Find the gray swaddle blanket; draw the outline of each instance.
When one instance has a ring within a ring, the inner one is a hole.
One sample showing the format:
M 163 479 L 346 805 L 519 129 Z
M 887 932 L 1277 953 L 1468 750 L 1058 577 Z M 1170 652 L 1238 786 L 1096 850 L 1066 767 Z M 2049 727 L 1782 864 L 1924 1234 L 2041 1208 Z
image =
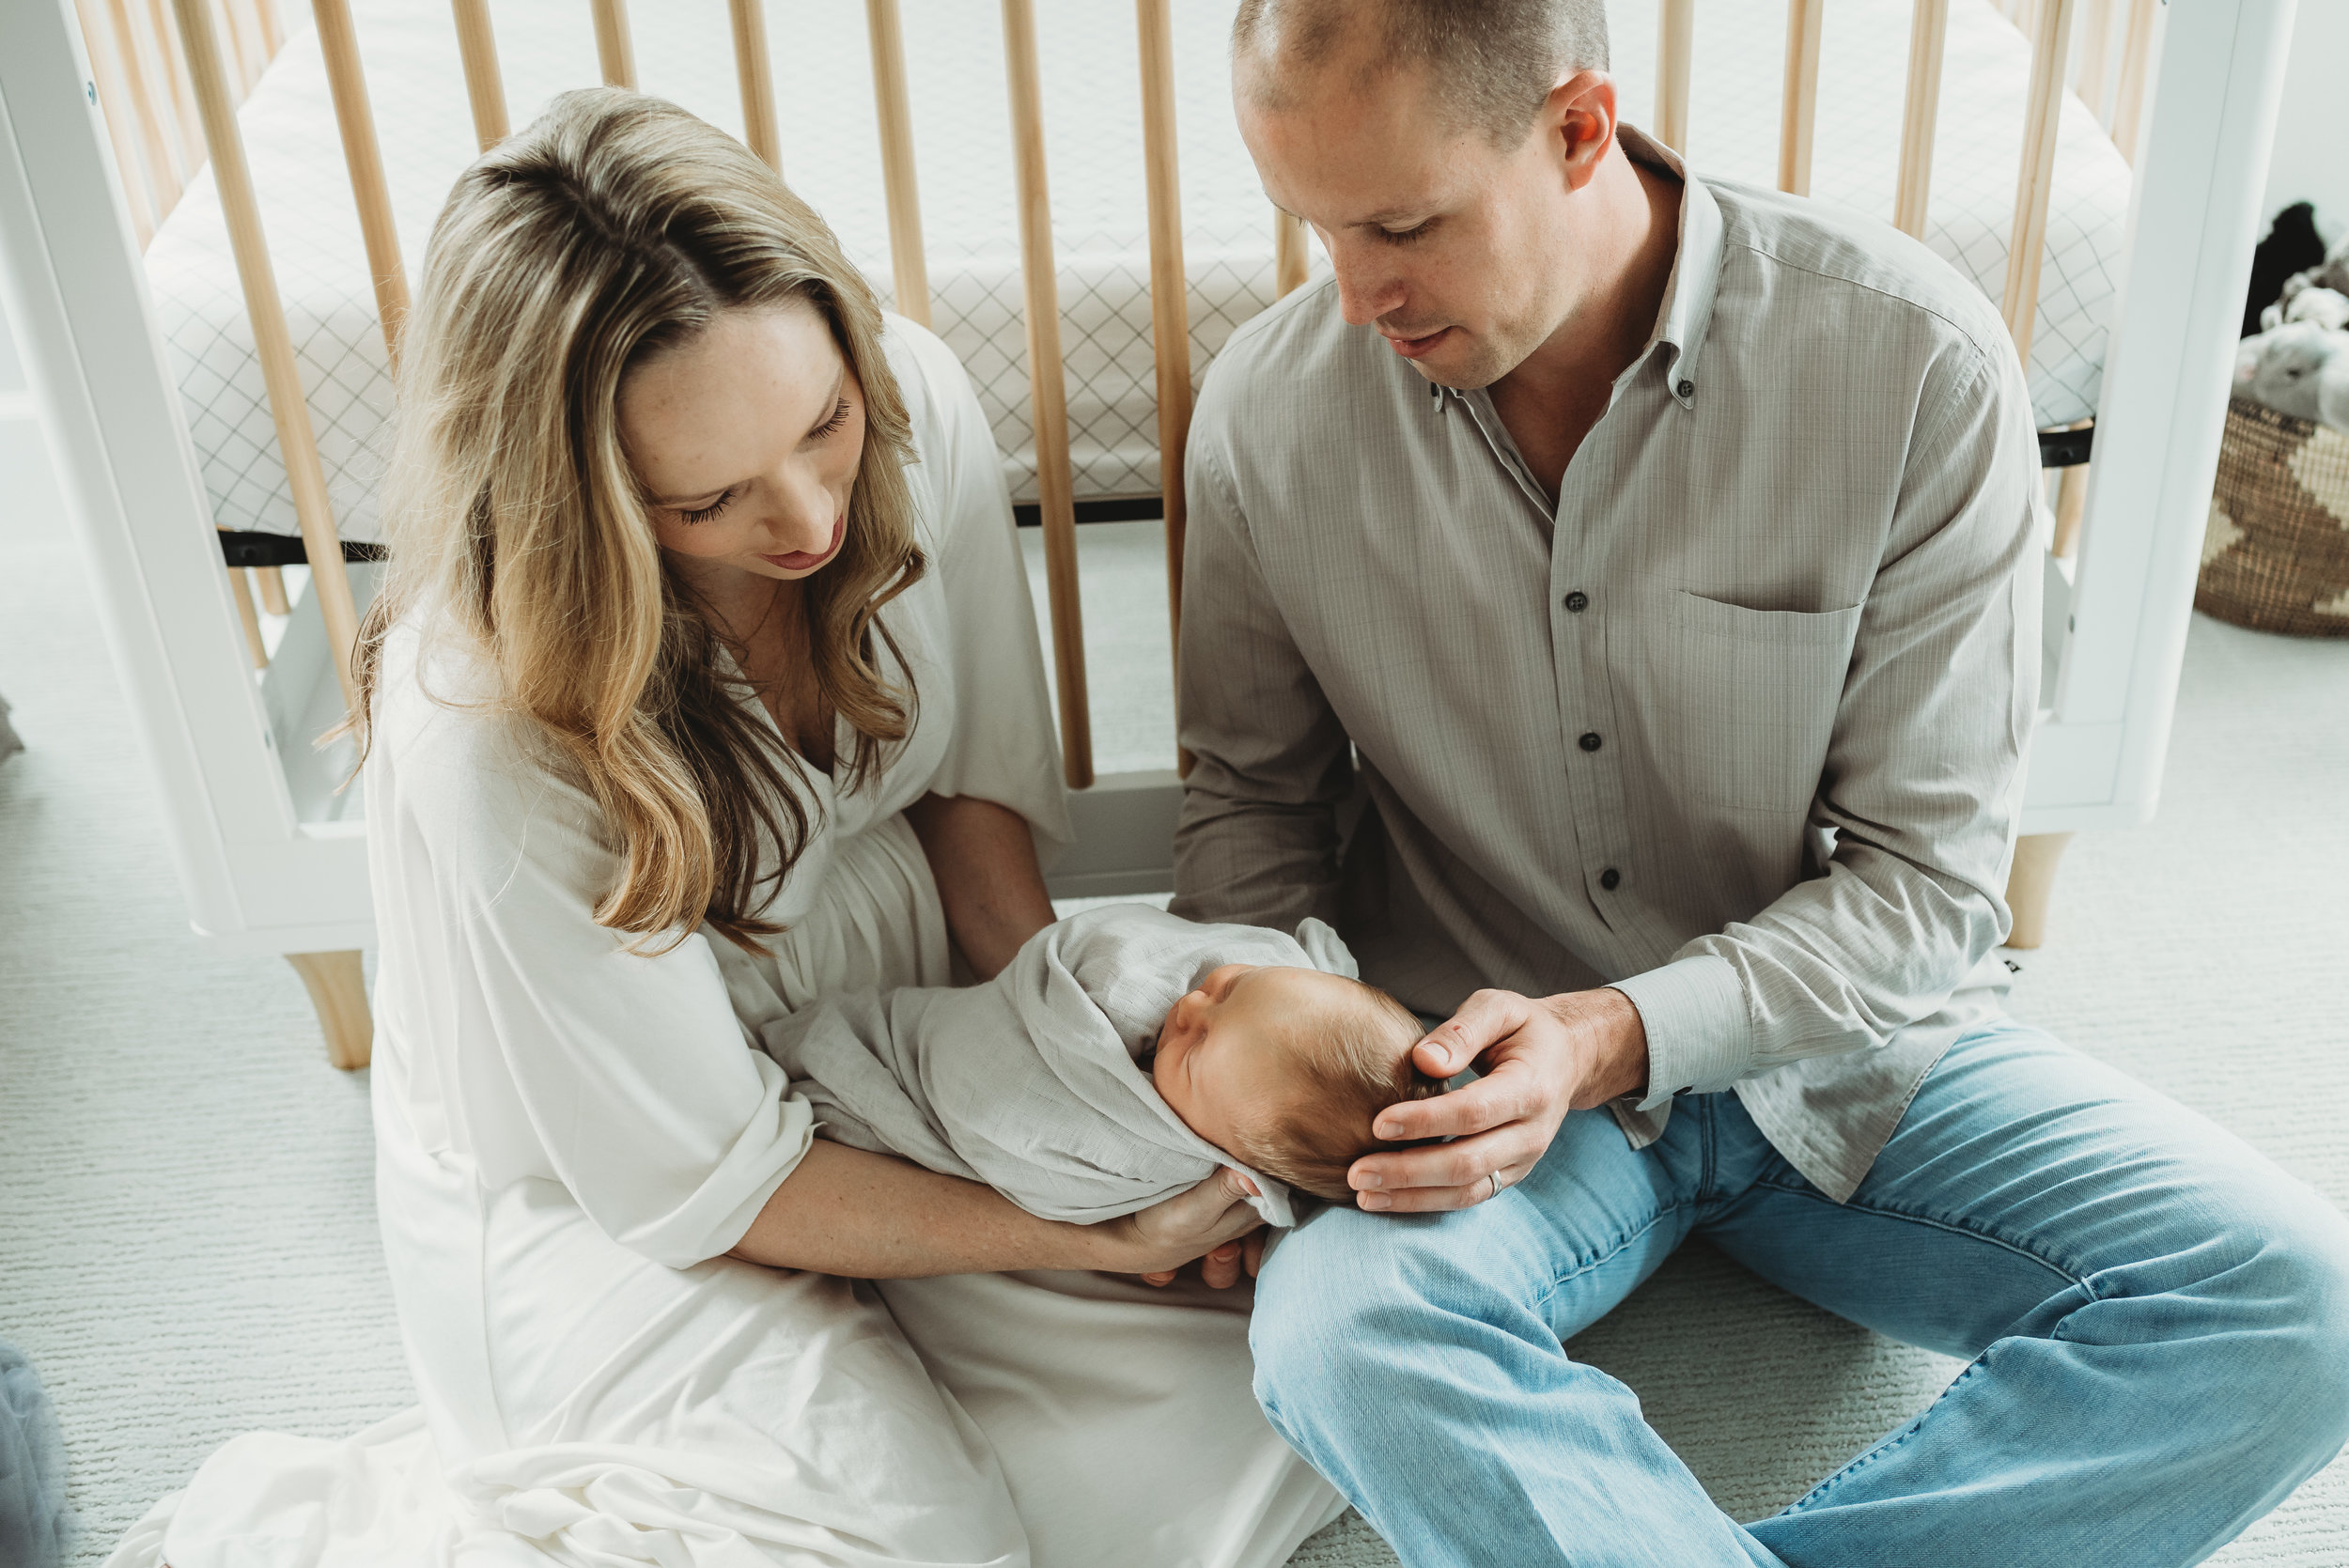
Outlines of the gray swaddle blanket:
M 1229 963 L 1309 968 L 1357 978 L 1352 955 L 1328 925 L 1308 918 L 1293 937 L 1260 927 L 1190 923 L 1143 905 L 1119 905 L 1085 911 L 1038 932 L 995 979 L 968 988 L 910 987 L 831 998 L 762 1028 L 761 1044 L 815 1108 L 823 1137 L 850 1146 L 898 1155 L 941 1172 L 984 1182 L 1038 1218 L 1085 1223 L 1124 1216 L 1194 1186 L 1221 1167 L 1247 1169 L 1191 1131 L 1159 1095 L 1136 1059 L 1152 1049 L 1164 1017 L 1205 972 Z M 1295 1224 L 1295 1195 L 1280 1184 L 1249 1170 L 1263 1195 L 1253 1203 L 1271 1225 Z

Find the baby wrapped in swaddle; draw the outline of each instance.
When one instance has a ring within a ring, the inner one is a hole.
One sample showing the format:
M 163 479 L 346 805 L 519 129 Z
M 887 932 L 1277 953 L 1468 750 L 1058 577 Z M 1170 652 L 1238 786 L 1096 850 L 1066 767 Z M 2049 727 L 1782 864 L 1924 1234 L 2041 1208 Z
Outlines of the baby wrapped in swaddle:
M 1359 979 L 1350 953 L 1329 926 L 1308 918 L 1293 937 L 1261 927 L 1193 924 L 1143 905 L 1090 909 L 1040 931 L 995 979 L 968 988 L 911 987 L 829 999 L 764 1028 L 761 1042 L 815 1108 L 821 1135 L 847 1145 L 903 1156 L 934 1171 L 987 1183 L 1038 1218 L 1089 1224 L 1142 1209 L 1232 1166 L 1256 1182 L 1258 1211 L 1275 1226 L 1297 1222 L 1290 1188 L 1346 1202 L 1345 1170 L 1357 1157 L 1389 1145 L 1369 1130 L 1378 1110 L 1432 1091 L 1409 1061 L 1422 1032 L 1412 1013 Z

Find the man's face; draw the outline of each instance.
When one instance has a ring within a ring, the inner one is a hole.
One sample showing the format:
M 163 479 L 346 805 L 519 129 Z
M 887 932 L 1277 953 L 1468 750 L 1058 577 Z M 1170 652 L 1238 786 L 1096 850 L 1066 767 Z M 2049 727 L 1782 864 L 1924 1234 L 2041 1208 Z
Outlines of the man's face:
M 1342 57 L 1307 71 L 1250 54 L 1235 63 L 1239 126 L 1271 200 L 1314 226 L 1332 259 L 1346 321 L 1375 327 L 1423 377 L 1460 389 L 1490 385 L 1519 365 L 1572 315 L 1583 287 L 1573 212 L 1579 170 L 1595 157 L 1575 138 L 1612 137 L 1613 84 L 1595 72 L 1566 85 L 1552 101 L 1587 106 L 1562 114 L 1546 105 L 1518 146 L 1500 148 L 1478 130 L 1452 128 L 1410 72 L 1388 69 L 1366 80 L 1360 63 Z M 1603 101 L 1603 127 L 1587 107 Z

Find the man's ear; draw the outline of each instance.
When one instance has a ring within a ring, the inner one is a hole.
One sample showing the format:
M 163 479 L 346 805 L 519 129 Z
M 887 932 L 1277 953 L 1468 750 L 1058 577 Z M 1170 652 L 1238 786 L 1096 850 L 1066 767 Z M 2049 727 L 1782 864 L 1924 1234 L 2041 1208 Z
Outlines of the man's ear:
M 1603 70 L 1580 70 L 1559 84 L 1546 99 L 1538 117 L 1539 130 L 1553 148 L 1569 189 L 1579 191 L 1594 177 L 1616 136 L 1618 106 L 1613 78 Z

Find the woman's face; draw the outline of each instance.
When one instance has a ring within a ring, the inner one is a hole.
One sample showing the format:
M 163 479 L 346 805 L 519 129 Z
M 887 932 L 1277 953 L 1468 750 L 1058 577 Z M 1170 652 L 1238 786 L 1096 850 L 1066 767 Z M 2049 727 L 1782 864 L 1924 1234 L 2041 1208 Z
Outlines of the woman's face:
M 699 334 L 630 370 L 620 386 L 617 413 L 622 444 L 649 498 L 658 541 L 673 559 L 705 575 L 733 569 L 773 580 L 794 581 L 818 570 L 841 550 L 864 438 L 863 391 L 824 318 L 814 306 L 795 301 L 777 307 L 731 309 L 719 314 Z

